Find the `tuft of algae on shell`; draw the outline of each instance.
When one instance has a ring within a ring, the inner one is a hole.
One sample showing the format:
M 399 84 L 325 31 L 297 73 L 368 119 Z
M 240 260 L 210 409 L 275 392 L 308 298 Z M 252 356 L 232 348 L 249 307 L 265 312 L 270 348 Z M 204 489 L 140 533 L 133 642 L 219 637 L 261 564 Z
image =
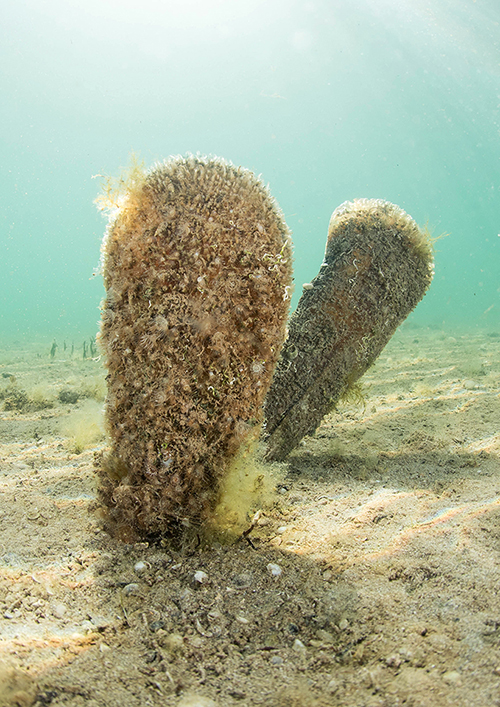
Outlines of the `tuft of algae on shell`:
M 243 443 L 258 432 L 262 419 L 262 407 L 285 336 L 291 273 L 291 241 L 281 211 L 267 189 L 252 172 L 220 159 L 189 156 L 173 158 L 146 171 L 137 163 L 116 189 L 108 184 L 101 205 L 109 208 L 110 222 L 102 245 L 102 266 L 106 295 L 102 305 L 100 345 L 105 355 L 108 374 L 105 421 L 110 447 L 95 460 L 99 481 L 98 498 L 106 529 L 125 540 L 170 535 L 187 525 L 203 525 L 214 513 L 227 469 Z

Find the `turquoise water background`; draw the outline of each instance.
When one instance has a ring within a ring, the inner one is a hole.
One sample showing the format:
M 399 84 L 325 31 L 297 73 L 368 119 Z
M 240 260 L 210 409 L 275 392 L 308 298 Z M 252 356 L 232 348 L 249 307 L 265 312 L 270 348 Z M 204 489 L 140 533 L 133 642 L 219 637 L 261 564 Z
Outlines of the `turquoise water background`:
M 92 336 L 97 330 L 103 279 L 93 275 L 106 222 L 92 203 L 100 188 L 99 174 L 118 174 L 133 150 L 149 165 L 170 155 L 188 152 L 219 155 L 260 173 L 281 206 L 293 234 L 295 253 L 296 304 L 302 283 L 312 280 L 322 260 L 330 212 L 345 200 L 363 196 L 392 200 L 435 233 L 450 233 L 436 244 L 436 274 L 432 288 L 410 318 L 413 325 L 450 328 L 500 328 L 500 3 L 496 0 L 193 0 L 20 0 L 2 3 L 0 11 L 1 159 L 1 230 L 0 325 L 3 338 Z

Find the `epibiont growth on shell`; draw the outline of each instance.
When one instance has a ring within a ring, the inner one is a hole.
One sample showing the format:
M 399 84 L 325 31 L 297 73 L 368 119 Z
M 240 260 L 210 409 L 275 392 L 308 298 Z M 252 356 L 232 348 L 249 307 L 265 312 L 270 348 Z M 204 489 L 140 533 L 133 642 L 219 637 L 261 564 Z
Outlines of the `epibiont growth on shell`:
M 97 462 L 100 507 L 107 529 L 125 539 L 170 534 L 187 525 L 206 525 L 217 507 L 225 474 L 242 444 L 259 434 L 263 403 L 284 338 L 291 278 L 291 240 L 280 209 L 265 186 L 251 172 L 218 158 L 175 157 L 146 171 L 136 163 L 116 188 L 109 184 L 100 205 L 109 208 L 110 219 L 102 248 L 102 266 L 106 295 L 102 308 L 100 339 L 108 370 L 105 420 L 110 445 Z

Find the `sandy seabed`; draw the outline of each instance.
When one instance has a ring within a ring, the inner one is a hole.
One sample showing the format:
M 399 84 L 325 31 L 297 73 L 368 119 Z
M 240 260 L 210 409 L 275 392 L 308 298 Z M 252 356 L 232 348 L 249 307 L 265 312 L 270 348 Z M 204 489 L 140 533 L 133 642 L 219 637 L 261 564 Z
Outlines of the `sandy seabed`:
M 88 508 L 94 496 L 93 453 L 105 445 L 98 425 L 104 391 L 102 363 L 58 349 L 51 360 L 48 345 L 11 345 L 0 352 L 0 705 L 32 705 L 229 707 L 234 705 L 391 707 L 500 706 L 500 332 L 454 334 L 406 326 L 399 331 L 364 378 L 365 405 L 343 405 L 282 464 L 271 469 L 279 480 L 274 501 L 265 508 L 250 535 L 231 545 L 191 548 L 184 551 L 141 543 L 126 545 L 107 537 Z

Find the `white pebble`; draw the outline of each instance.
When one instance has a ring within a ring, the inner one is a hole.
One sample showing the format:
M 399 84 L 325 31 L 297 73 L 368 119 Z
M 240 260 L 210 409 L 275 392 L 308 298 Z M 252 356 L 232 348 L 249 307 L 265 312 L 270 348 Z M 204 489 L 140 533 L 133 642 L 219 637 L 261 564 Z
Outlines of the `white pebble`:
M 63 618 L 63 617 L 67 610 L 67 608 L 63 603 L 59 602 L 57 602 L 51 607 L 52 611 L 52 614 L 57 618 Z
M 332 694 L 339 690 L 340 685 L 339 681 L 335 680 L 336 679 L 331 679 L 327 686 L 327 690 Z
M 272 574 L 270 575 L 277 577 L 281 575 L 282 574 L 282 570 L 280 566 L 276 564 L 270 562 L 267 566 L 267 570 Z
M 92 621 L 88 620 L 84 620 L 81 624 L 80 627 L 82 632 L 87 633 L 93 633 L 95 630 L 95 626 Z
M 136 583 L 128 583 L 123 589 L 123 593 L 127 596 L 137 594 L 139 591 L 139 585 Z
M 294 642 L 293 645 L 293 650 L 294 650 L 299 653 L 305 653 L 306 649 L 305 645 L 304 644 L 301 640 L 297 638 Z
M 402 657 L 396 654 L 392 654 L 386 658 L 385 662 L 388 667 L 399 668 L 401 665 L 402 661 Z
M 443 679 L 447 684 L 452 685 L 461 685 L 462 683 L 461 678 L 461 674 L 457 671 L 452 671 L 454 670 L 446 672 L 443 676 Z
M 141 574 L 146 571 L 147 567 L 147 564 L 143 561 L 138 561 L 134 566 L 134 570 L 137 574 Z
M 201 584 L 206 583 L 208 579 L 208 574 L 201 570 L 198 570 L 194 575 L 194 580 L 199 583 Z

